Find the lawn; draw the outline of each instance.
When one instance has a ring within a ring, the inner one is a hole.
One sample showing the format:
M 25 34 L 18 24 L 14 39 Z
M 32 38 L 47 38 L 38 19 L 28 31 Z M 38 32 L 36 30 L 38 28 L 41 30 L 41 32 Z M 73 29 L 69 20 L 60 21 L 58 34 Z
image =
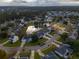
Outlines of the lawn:
M 55 50 L 56 46 L 54 45 L 51 46 L 47 48 L 43 49 L 42 48 L 42 52 L 45 54 L 49 54 L 48 53 Z
M 79 59 L 79 56 L 74 56 L 76 55 L 72 56 L 73 57 L 69 59 Z
M 40 55 L 36 52 L 35 51 L 34 59 L 41 59 Z
M 42 38 L 40 39 L 36 40 L 38 41 L 26 43 L 25 46 L 31 46 L 40 45 L 44 43 L 44 42 L 48 40 L 44 38 Z
M 59 35 L 59 38 L 58 36 L 56 40 L 60 42 L 64 41 L 63 40 Z
M 3 46 L 10 47 L 18 47 L 22 44 L 20 43 L 22 42 L 18 41 L 12 44 L 9 42 Z
M 79 56 L 77 56 L 73 55 L 72 58 L 69 59 L 79 59 Z
M 7 41 L 9 39 L 0 39 L 0 44 L 1 44 Z
M 73 53 L 70 57 L 69 59 L 79 59 L 79 55 L 78 55 L 75 53 Z
M 48 34 L 54 35 L 55 33 L 56 32 L 52 31 Z
M 27 26 L 31 26 L 35 24 L 34 23 L 30 21 L 29 21 L 27 25 Z

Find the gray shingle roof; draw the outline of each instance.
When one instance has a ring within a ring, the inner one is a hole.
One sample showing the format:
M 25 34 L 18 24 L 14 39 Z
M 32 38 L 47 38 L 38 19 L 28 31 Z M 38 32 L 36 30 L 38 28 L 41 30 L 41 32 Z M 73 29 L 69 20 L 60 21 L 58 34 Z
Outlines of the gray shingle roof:
M 58 55 L 57 57 L 54 52 L 50 52 L 52 53 L 49 53 L 45 56 L 40 58 L 43 59 L 58 59 Z
M 56 48 L 55 52 L 56 51 L 63 55 L 68 51 L 69 53 L 73 50 L 68 46 L 64 45 L 62 46 L 61 46 L 57 48 Z

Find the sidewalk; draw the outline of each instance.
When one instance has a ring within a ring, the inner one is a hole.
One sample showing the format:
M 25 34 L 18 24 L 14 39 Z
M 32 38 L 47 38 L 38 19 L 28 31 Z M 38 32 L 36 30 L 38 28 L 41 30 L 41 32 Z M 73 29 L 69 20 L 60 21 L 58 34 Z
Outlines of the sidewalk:
M 22 48 L 25 44 L 25 42 L 22 42 L 20 46 L 20 48 L 17 52 L 14 57 L 15 59 L 19 58 L 19 55 L 22 49 Z
M 1 44 L 2 45 L 4 45 L 8 43 L 9 41 L 8 39 L 7 41 Z
M 40 56 L 45 56 L 41 51 L 39 48 L 37 51 Z
M 50 40 L 51 38 L 48 37 L 44 35 L 43 38 Z
M 56 47 L 60 47 L 61 46 L 53 42 L 50 43 L 54 44 Z
M 30 59 L 34 59 L 34 55 L 35 51 L 33 49 L 31 52 Z

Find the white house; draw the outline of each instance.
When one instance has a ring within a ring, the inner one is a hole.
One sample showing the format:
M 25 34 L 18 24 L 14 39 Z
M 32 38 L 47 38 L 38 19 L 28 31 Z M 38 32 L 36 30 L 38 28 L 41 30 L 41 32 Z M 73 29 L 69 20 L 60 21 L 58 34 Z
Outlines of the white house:
M 35 28 L 35 26 L 29 26 L 26 31 L 27 34 L 33 34 L 31 33 L 36 32 L 40 30 L 40 28 Z
M 14 43 L 17 42 L 19 39 L 19 37 L 14 35 L 15 36 L 13 36 L 9 38 L 13 44 Z

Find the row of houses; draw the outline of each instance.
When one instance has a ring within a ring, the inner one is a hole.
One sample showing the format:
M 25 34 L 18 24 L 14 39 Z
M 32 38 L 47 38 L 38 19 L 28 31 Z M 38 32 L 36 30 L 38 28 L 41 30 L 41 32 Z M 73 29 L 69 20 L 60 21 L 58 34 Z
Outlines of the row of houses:
M 45 35 L 45 34 L 50 32 L 50 30 L 48 29 L 42 29 L 38 31 L 34 34 L 29 37 L 25 36 L 22 37 L 21 41 L 31 42 L 32 41 L 36 39 L 37 40 Z M 14 43 L 15 42 L 20 39 L 19 38 L 19 37 L 14 34 L 11 34 L 9 38 L 11 41 L 12 42 Z
M 71 55 L 73 51 L 70 47 L 69 45 L 61 45 L 61 46 L 56 48 L 55 51 L 52 51 L 45 55 L 46 56 L 41 56 L 41 59 L 60 59 L 59 56 L 64 59 L 68 59 L 70 55 Z

